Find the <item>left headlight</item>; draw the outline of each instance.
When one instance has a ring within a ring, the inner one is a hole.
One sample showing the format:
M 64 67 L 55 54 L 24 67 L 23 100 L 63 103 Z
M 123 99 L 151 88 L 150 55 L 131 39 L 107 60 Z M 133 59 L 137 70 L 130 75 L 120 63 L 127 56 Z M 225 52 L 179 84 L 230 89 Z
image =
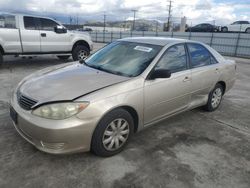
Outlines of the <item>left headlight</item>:
M 88 102 L 80 102 L 78 103 L 70 102 L 68 103 L 55 103 L 41 106 L 31 112 L 34 114 L 34 115 L 48 119 L 59 120 L 65 119 L 77 114 L 86 108 L 89 104 Z

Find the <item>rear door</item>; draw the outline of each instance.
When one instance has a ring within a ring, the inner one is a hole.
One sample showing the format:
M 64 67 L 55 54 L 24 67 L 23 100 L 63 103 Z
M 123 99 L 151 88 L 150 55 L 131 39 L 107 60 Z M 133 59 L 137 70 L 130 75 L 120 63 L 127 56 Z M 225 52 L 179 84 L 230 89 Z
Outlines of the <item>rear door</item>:
M 219 79 L 220 75 L 220 65 L 216 60 L 211 54 L 203 45 L 195 43 L 188 43 L 187 45 L 190 56 L 190 64 L 192 76 L 192 88 L 191 101 L 194 102 L 202 102 L 199 100 L 201 100 L 205 99 L 208 94 L 215 85 Z
M 48 52 L 70 52 L 72 47 L 71 41 L 71 37 L 69 33 L 56 33 L 55 31 L 55 27 L 59 25 L 59 24 L 54 21 L 50 19 L 44 18 L 40 18 L 41 36 L 41 51 L 45 53 Z
M 39 53 L 41 52 L 40 33 L 39 29 L 38 22 L 37 18 L 29 16 L 23 16 L 23 24 L 20 24 L 25 28 L 20 28 L 22 46 L 24 54 L 25 53 Z

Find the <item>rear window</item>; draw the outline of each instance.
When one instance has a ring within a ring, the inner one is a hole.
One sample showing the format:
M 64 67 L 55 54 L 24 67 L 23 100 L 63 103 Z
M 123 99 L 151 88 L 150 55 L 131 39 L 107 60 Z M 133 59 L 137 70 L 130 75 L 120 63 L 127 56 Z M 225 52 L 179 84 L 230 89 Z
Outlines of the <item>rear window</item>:
M 34 30 L 38 29 L 36 23 L 35 18 L 33 17 L 28 16 L 24 16 L 24 25 L 25 29 L 30 30 Z
M 16 24 L 15 17 L 14 15 L 4 14 L 0 14 L 0 28 L 16 28 Z

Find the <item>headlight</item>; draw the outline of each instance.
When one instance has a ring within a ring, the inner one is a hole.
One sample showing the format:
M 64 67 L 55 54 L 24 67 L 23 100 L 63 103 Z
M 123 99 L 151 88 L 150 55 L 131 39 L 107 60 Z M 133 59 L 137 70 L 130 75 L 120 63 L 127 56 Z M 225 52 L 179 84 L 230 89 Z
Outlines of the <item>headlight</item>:
M 57 103 L 45 105 L 38 108 L 32 111 L 32 115 L 33 114 L 37 116 L 49 119 L 60 120 L 65 119 L 77 114 L 83 110 L 87 107 L 89 103 L 87 102 L 72 103 L 68 102 L 70 103 Z

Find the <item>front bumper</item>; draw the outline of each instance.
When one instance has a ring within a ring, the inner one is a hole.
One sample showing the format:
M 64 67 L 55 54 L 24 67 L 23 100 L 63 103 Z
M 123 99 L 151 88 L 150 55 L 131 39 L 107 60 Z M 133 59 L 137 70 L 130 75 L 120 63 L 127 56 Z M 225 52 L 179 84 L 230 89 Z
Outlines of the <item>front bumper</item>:
M 48 153 L 57 154 L 73 153 L 78 152 L 89 151 L 90 149 L 92 134 L 94 130 L 97 123 L 97 118 L 80 119 L 76 116 L 63 120 L 53 120 L 41 118 L 33 115 L 31 111 L 27 111 L 21 108 L 18 104 L 15 95 L 11 100 L 11 106 L 17 114 L 16 121 L 13 120 L 14 125 L 19 134 L 26 140 L 32 144 L 40 150 Z

